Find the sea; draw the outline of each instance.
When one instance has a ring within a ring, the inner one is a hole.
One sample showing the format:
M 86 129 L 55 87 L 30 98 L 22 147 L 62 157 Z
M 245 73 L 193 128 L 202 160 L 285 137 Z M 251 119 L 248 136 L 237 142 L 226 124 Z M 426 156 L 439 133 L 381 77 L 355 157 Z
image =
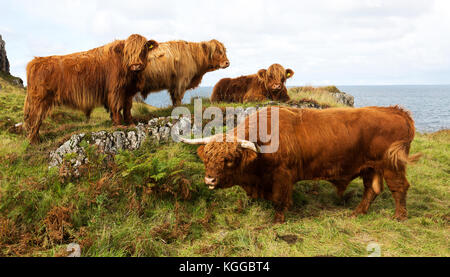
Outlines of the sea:
M 341 91 L 354 95 L 356 107 L 373 106 L 384 106 L 399 105 L 411 111 L 418 132 L 434 132 L 445 129 L 450 129 L 450 85 L 385 85 L 381 86 L 337 86 Z M 171 105 L 170 96 L 165 90 L 160 92 L 151 94 L 147 97 L 146 102 L 150 105 L 158 107 L 166 107 Z M 212 87 L 200 87 L 196 89 L 187 91 L 183 99 L 183 103 L 189 103 L 193 97 L 209 97 L 212 91 Z

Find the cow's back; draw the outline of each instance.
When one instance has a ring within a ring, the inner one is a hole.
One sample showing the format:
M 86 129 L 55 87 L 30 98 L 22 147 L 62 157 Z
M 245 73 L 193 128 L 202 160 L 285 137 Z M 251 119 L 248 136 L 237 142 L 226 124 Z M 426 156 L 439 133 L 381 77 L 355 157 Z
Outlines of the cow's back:
M 322 178 L 331 179 L 337 177 L 351 177 L 358 174 L 363 169 L 369 167 L 382 167 L 385 162 L 386 154 L 389 148 L 394 142 L 407 141 L 411 142 L 414 136 L 414 128 L 411 116 L 397 107 L 384 108 L 372 107 L 355 109 L 349 108 L 328 109 L 320 111 L 314 110 L 306 110 L 302 112 L 301 121 L 296 124 L 295 140 L 298 145 L 296 153 L 301 170 L 302 179 L 309 179 Z
M 244 102 L 244 98 L 247 93 L 260 89 L 256 75 L 250 75 L 234 78 L 225 78 L 220 80 L 215 86 L 211 97 L 211 101 L 237 102 Z
M 114 56 L 108 61 L 96 55 L 91 51 L 82 52 L 63 56 L 53 56 L 37 58 L 31 61 L 27 67 L 27 77 L 29 82 L 29 86 L 39 87 L 46 90 L 41 92 L 39 89 L 31 90 L 38 93 L 52 93 L 55 98 L 55 104 L 61 104 L 75 107 L 83 109 L 102 104 L 104 95 L 107 90 L 107 82 L 113 82 L 116 80 L 107 80 L 109 76 L 113 76 L 113 74 L 106 74 L 110 71 L 116 70 L 117 65 L 113 63 Z
M 396 142 L 402 141 L 410 143 L 414 137 L 414 124 L 408 113 L 398 107 L 336 108 L 322 110 L 290 108 L 283 107 L 279 108 L 279 148 L 275 153 L 259 154 L 269 168 L 284 164 L 291 168 L 300 179 L 329 179 L 355 176 L 364 168 L 381 166 L 385 161 L 386 154 L 390 146 Z M 271 127 L 271 114 L 270 109 L 266 108 L 257 113 L 268 113 L 269 131 Z M 246 127 L 246 139 L 249 139 L 248 130 L 249 119 L 237 128 Z M 258 140 L 259 145 L 269 144 Z M 249 117 L 258 115 L 256 113 Z
M 160 43 L 158 47 L 155 51 L 156 58 L 149 59 L 143 75 L 142 73 L 138 87 L 146 97 L 149 93 L 166 89 L 170 89 L 180 85 L 186 86 L 189 90 L 199 85 L 201 80 L 194 80 L 199 70 L 196 59 L 202 59 L 197 55 L 201 55 L 199 43 L 189 42 L 179 40 L 181 41 L 171 41 Z

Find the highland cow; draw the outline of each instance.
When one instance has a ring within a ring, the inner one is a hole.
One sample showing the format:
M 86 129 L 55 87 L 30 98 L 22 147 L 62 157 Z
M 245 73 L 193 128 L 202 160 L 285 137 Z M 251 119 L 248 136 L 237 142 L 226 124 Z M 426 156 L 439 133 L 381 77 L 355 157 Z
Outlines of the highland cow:
M 255 102 L 267 100 L 272 100 L 285 102 L 290 100 L 285 83 L 287 79 L 291 78 L 294 74 L 293 70 L 289 69 L 285 70 L 280 64 L 273 64 L 267 69 L 260 69 L 257 74 L 239 77 L 234 79 L 228 78 L 221 79 L 215 86 L 211 97 L 211 101 L 216 102 Z
M 395 218 L 402 220 L 407 219 L 406 196 L 409 185 L 406 175 L 406 165 L 420 159 L 420 154 L 409 155 L 410 146 L 415 134 L 414 122 L 408 112 L 398 107 L 370 107 L 354 109 L 348 108 L 338 108 L 322 110 L 289 108 L 283 107 L 279 109 L 279 147 L 275 153 L 263 153 L 259 150 L 261 146 L 267 145 L 268 137 L 258 137 L 256 142 L 249 142 L 249 129 L 258 128 L 255 117 L 261 114 L 267 117 L 267 123 L 271 124 L 272 108 L 265 108 L 247 117 L 245 121 L 227 133 L 227 140 L 223 141 L 222 134 L 202 139 L 181 139 L 186 143 L 203 145 L 198 148 L 198 154 L 205 164 L 205 182 L 211 189 L 231 187 L 238 184 L 245 190 L 249 197 L 266 199 L 272 201 L 276 210 L 275 222 L 284 222 L 285 213 L 292 203 L 293 184 L 301 180 L 328 180 L 336 186 L 338 194 L 342 196 L 348 185 L 354 179 L 360 176 L 363 180 L 364 188 L 363 198 L 353 215 L 366 214 L 371 203 L 383 189 L 383 178 L 391 191 L 396 205 Z M 237 139 L 238 134 L 245 134 L 245 137 Z M 244 127 L 244 132 L 237 131 Z
M 124 40 L 118 40 L 103 46 L 87 51 L 61 56 L 37 57 L 27 65 L 27 94 L 24 109 L 24 119 L 31 143 L 36 143 L 39 139 L 39 129 L 42 122 L 49 113 L 52 107 L 58 105 L 63 105 L 83 111 L 88 118 L 95 107 L 104 105 L 111 112 L 114 125 L 122 124 L 121 110 L 125 111 L 124 103 L 130 94 L 134 95 L 138 75 L 146 68 L 149 51 L 157 49 L 158 43 L 153 40 L 148 41 L 142 36 L 135 34 Z M 129 123 L 130 118 L 126 118 L 124 111 L 125 123 Z
M 161 56 L 156 59 L 150 59 L 146 68 L 140 78 L 138 88 L 143 97 L 147 97 L 149 93 L 165 90 L 169 92 L 173 106 L 180 106 L 186 90 L 193 89 L 199 86 L 203 77 L 206 73 L 221 69 L 227 68 L 230 64 L 226 54 L 226 49 L 222 43 L 214 39 L 214 40 L 199 43 L 182 41 L 172 41 L 160 43 L 159 48 L 154 54 Z M 128 104 L 132 101 L 128 99 Z

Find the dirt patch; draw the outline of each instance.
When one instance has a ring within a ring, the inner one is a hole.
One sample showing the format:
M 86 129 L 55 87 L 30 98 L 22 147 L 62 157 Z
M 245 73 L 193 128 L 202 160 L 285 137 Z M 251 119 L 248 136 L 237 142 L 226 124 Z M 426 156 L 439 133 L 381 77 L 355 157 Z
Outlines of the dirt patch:
M 298 242 L 302 242 L 303 240 L 296 235 L 290 234 L 285 235 L 281 235 L 277 234 L 277 239 L 280 239 L 286 242 L 290 245 L 292 245 Z

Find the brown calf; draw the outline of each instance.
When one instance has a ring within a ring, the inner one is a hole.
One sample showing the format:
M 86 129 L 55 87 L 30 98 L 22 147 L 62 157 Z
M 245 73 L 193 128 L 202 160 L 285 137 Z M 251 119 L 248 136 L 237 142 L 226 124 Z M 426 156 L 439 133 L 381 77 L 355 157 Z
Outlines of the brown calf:
M 294 75 L 293 70 L 289 69 L 285 70 L 280 64 L 273 64 L 267 69 L 260 69 L 257 74 L 239 77 L 234 79 L 228 78 L 221 79 L 215 86 L 211 97 L 211 101 L 216 102 L 222 101 L 225 102 L 254 102 L 266 100 L 286 101 L 290 100 L 285 84 L 286 80 Z

